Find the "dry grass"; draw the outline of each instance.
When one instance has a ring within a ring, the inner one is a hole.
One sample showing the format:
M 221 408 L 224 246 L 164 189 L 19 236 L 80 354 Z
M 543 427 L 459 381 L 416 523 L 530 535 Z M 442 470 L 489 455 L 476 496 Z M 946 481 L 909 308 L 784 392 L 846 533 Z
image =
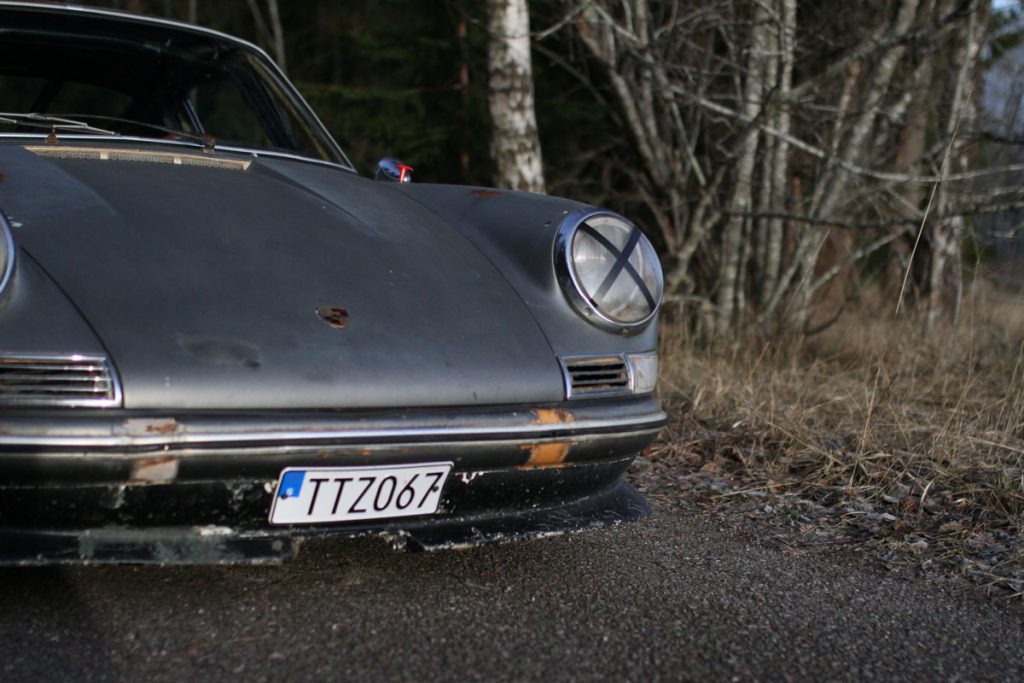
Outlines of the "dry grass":
M 769 344 L 732 352 L 693 350 L 679 330 L 668 325 L 664 335 L 661 393 L 672 420 L 652 460 L 713 476 L 721 474 L 735 483 L 724 497 L 751 492 L 773 496 L 772 510 L 779 509 L 778 500 L 799 501 L 800 505 L 783 506 L 795 527 L 821 535 L 825 526 L 846 538 L 874 540 L 891 550 L 910 548 L 917 564 L 939 561 L 1018 591 L 1024 588 L 1024 546 L 1020 543 L 1024 513 L 1024 302 L 1019 295 L 1009 295 L 980 284 L 967 294 L 960 323 L 923 336 L 918 322 L 896 321 L 891 315 L 852 314 L 817 338 L 780 347 Z

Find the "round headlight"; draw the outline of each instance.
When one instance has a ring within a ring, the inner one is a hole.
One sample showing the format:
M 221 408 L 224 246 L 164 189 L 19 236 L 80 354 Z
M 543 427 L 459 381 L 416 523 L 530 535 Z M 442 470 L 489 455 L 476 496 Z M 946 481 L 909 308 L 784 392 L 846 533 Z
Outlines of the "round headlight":
M 8 223 L 2 212 L 0 212 L 0 295 L 2 295 L 12 277 L 14 264 L 15 251 L 12 232 Z
M 659 260 L 652 244 L 635 225 L 618 215 L 602 211 L 572 213 L 563 222 L 556 241 L 555 266 L 566 296 L 582 316 L 596 325 L 616 332 L 627 333 L 641 330 L 655 316 L 663 294 L 663 277 Z

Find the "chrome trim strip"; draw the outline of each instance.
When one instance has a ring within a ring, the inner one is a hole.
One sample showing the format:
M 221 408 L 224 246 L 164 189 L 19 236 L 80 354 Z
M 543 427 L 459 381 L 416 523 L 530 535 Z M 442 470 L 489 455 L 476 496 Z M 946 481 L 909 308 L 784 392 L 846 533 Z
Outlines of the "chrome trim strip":
M 117 143 L 130 142 L 181 147 L 197 150 L 204 150 L 203 146 L 197 143 L 183 140 L 169 140 L 139 136 L 127 136 L 107 137 L 89 134 L 64 133 L 59 136 L 59 140 Z M 257 158 L 265 157 L 275 159 L 282 159 L 298 161 L 320 165 L 352 173 L 356 173 L 355 169 L 333 162 L 295 154 L 270 150 L 222 145 L 216 145 L 214 152 L 226 152 L 244 154 Z M 0 132 L 0 140 L 6 139 L 17 140 L 45 140 L 46 135 L 38 133 L 6 133 Z
M 44 158 L 97 160 L 106 161 L 121 161 L 175 165 L 205 166 L 227 170 L 248 170 L 252 163 L 250 160 L 241 160 L 210 155 L 155 151 L 133 148 L 120 148 L 94 147 L 74 145 L 26 145 L 22 148 Z
M 0 406 L 32 407 L 89 408 L 111 408 L 121 406 L 123 396 L 121 382 L 114 366 L 105 356 L 86 354 L 42 354 L 0 351 L 0 367 L 4 367 L 5 361 L 11 361 L 15 363 L 39 361 L 44 364 L 59 363 L 77 368 L 81 366 L 81 371 L 87 371 L 99 365 L 106 374 L 105 381 L 110 383 L 111 397 L 63 398 L 53 398 L 42 396 L 0 397 Z
M 222 145 L 215 147 L 215 151 L 223 151 L 235 153 L 248 154 L 256 158 L 265 157 L 276 159 L 282 159 L 298 161 L 317 164 L 353 173 L 357 173 L 353 166 L 345 166 L 337 163 L 296 154 L 289 153 L 270 150 Z
M 609 216 L 622 221 L 638 230 L 632 222 L 617 213 L 599 209 L 580 209 L 570 213 L 563 219 L 555 238 L 554 265 L 557 278 L 566 297 L 581 316 L 590 323 L 607 331 L 624 335 L 636 334 L 646 328 L 657 316 L 662 302 L 661 299 L 647 317 L 634 323 L 623 323 L 612 319 L 604 314 L 591 302 L 577 276 L 573 262 L 571 245 L 577 229 L 586 220 L 595 216 Z
M 64 132 L 59 136 L 59 140 L 66 140 L 96 142 L 139 142 L 156 145 L 164 145 L 187 148 L 200 151 L 204 148 L 201 144 L 186 140 L 175 140 L 124 135 L 106 136 L 95 134 L 69 133 Z M 38 140 L 45 141 L 47 134 L 32 132 L 0 132 L 0 140 Z M 226 148 L 218 147 L 218 151 Z
M 2 297 L 8 285 L 12 279 L 15 265 L 17 251 L 13 239 L 13 231 L 5 215 L 0 210 L 0 240 L 3 244 L 0 246 L 7 254 L 3 269 L 0 273 L 0 297 Z
M 337 155 L 346 163 L 338 165 L 357 174 L 356 168 L 339 144 L 333 137 L 312 106 L 307 102 L 298 89 L 281 69 L 279 65 L 264 51 L 258 47 L 256 48 L 269 64 L 285 88 L 290 91 L 293 97 L 304 106 L 308 114 L 319 128 L 324 137 L 333 147 Z
M 377 441 L 402 442 L 453 441 L 474 439 L 493 440 L 552 438 L 565 437 L 589 433 L 644 432 L 660 430 L 667 418 L 663 410 L 624 418 L 599 418 L 550 422 L 534 419 L 518 423 L 448 427 L 410 427 L 317 429 L 280 431 L 254 431 L 191 433 L 186 430 L 171 434 L 147 433 L 143 434 L 79 435 L 56 436 L 11 434 L 7 424 L 0 434 L 0 446 L 17 446 L 101 449 L 161 448 L 175 446 L 197 447 L 211 445 L 299 445 L 312 442 L 344 444 Z M 150 420 L 154 424 L 174 425 L 173 421 L 162 423 Z

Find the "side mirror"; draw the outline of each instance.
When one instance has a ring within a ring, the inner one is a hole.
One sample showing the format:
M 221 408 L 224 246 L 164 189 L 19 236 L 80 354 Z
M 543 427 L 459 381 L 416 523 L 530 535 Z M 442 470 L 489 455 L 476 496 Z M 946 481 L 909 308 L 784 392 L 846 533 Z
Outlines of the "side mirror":
M 405 164 L 399 160 L 392 157 L 385 157 L 378 162 L 375 173 L 374 179 L 389 182 L 411 182 L 412 178 L 413 167 Z

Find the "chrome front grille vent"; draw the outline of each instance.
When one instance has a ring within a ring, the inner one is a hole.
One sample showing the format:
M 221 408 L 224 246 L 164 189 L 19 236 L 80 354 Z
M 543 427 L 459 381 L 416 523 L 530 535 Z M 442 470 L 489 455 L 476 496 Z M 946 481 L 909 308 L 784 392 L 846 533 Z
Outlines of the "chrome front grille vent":
M 102 356 L 80 355 L 69 355 L 65 356 L 9 354 L 0 353 L 0 405 L 11 406 L 30 406 L 107 407 L 121 404 L 121 391 L 110 362 Z
M 631 386 L 630 370 L 623 356 L 602 356 L 600 357 L 573 357 L 561 359 L 566 382 L 567 396 L 571 398 L 587 395 L 629 393 Z

